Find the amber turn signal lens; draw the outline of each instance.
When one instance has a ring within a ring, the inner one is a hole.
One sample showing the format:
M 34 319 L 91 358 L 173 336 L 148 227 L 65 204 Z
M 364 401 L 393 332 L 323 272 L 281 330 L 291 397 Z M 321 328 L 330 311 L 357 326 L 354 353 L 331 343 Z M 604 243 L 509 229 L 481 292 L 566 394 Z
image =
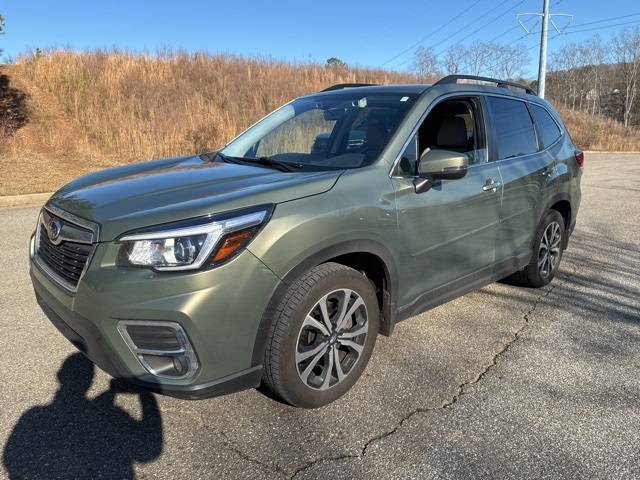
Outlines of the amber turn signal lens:
M 231 234 L 225 238 L 222 244 L 212 259 L 213 262 L 219 262 L 231 256 L 247 242 L 253 234 L 253 229 L 250 229 Z

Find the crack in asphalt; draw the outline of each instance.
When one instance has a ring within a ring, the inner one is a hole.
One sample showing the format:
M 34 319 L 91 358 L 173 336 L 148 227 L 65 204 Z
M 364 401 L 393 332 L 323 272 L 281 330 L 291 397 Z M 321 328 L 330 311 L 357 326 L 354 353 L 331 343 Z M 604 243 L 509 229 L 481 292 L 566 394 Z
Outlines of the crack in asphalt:
M 209 425 L 204 416 L 205 412 L 203 411 L 199 413 L 199 418 L 204 428 L 217 434 L 222 438 L 222 446 L 242 459 L 259 467 L 260 469 L 269 473 L 274 473 L 283 478 L 290 478 L 286 471 L 277 465 L 268 464 L 257 458 L 253 457 L 246 453 L 229 438 L 223 430 L 212 430 Z
M 243 459 L 253 464 L 258 466 L 262 469 L 271 472 L 275 473 L 284 478 L 288 478 L 288 475 L 286 471 L 277 465 L 271 465 L 261 461 L 260 459 L 252 457 L 246 453 L 232 441 L 228 437 L 224 431 L 220 431 L 220 433 L 223 438 L 223 442 L 225 447 L 229 450 L 236 454 Z
M 397 433 L 407 421 L 417 415 L 445 409 L 452 408 L 467 391 L 468 388 L 480 382 L 488 373 L 492 369 L 496 366 L 499 358 L 507 352 L 510 348 L 520 337 L 529 324 L 530 318 L 537 308 L 540 302 L 551 294 L 558 284 L 556 279 L 556 283 L 548 288 L 540 295 L 535 298 L 530 308 L 523 313 L 523 323 L 512 335 L 511 339 L 507 342 L 497 351 L 493 355 L 491 362 L 484 367 L 474 378 L 464 382 L 457 387 L 456 393 L 439 407 L 418 407 L 407 414 L 391 429 L 381 434 L 375 436 L 366 441 L 359 454 L 347 454 L 330 457 L 323 457 L 312 461 L 295 470 L 289 478 L 291 480 L 303 473 L 320 464 L 350 459 L 357 459 L 365 457 L 369 448 L 374 444 Z

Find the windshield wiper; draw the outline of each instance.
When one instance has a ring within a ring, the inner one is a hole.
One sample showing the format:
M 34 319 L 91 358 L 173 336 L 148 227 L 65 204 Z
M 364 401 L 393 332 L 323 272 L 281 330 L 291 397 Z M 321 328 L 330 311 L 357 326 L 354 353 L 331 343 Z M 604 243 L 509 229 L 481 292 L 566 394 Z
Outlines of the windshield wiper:
M 228 163 L 243 164 L 247 165 L 256 164 L 262 165 L 271 168 L 286 172 L 293 172 L 301 170 L 304 167 L 300 164 L 295 164 L 287 162 L 283 162 L 269 157 L 260 157 L 256 158 L 246 157 L 233 157 L 217 152 L 217 156 L 224 161 Z
M 227 163 L 233 163 L 240 164 L 240 163 L 236 157 L 231 157 L 220 152 L 215 152 L 215 156 L 219 157 L 221 160 Z
M 280 161 L 266 156 L 255 158 L 251 158 L 243 157 L 242 160 L 248 161 L 254 163 L 258 163 L 266 166 L 280 169 L 284 171 L 292 172 L 301 170 L 303 167 L 303 165 Z

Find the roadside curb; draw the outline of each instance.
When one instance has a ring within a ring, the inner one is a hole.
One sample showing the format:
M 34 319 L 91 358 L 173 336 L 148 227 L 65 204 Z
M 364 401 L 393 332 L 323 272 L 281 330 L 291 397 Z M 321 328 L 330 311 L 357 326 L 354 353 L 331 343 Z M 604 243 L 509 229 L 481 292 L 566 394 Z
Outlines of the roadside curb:
M 41 193 L 18 195 L 0 196 L 0 208 L 10 207 L 31 206 L 38 206 L 43 204 L 52 196 L 54 192 L 48 192 L 46 193 Z

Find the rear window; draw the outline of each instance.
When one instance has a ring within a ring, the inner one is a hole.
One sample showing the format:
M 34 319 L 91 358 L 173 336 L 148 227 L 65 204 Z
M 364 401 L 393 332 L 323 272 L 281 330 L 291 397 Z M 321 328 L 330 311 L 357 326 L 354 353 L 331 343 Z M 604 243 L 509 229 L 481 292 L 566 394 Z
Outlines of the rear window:
M 533 124 L 527 108 L 524 102 L 520 101 L 497 97 L 487 97 L 488 105 L 494 124 L 497 147 L 498 159 L 505 159 L 537 152 L 537 144 Z
M 530 104 L 531 110 L 545 149 L 555 142 L 560 137 L 561 132 L 558 126 L 546 109 L 534 104 Z

